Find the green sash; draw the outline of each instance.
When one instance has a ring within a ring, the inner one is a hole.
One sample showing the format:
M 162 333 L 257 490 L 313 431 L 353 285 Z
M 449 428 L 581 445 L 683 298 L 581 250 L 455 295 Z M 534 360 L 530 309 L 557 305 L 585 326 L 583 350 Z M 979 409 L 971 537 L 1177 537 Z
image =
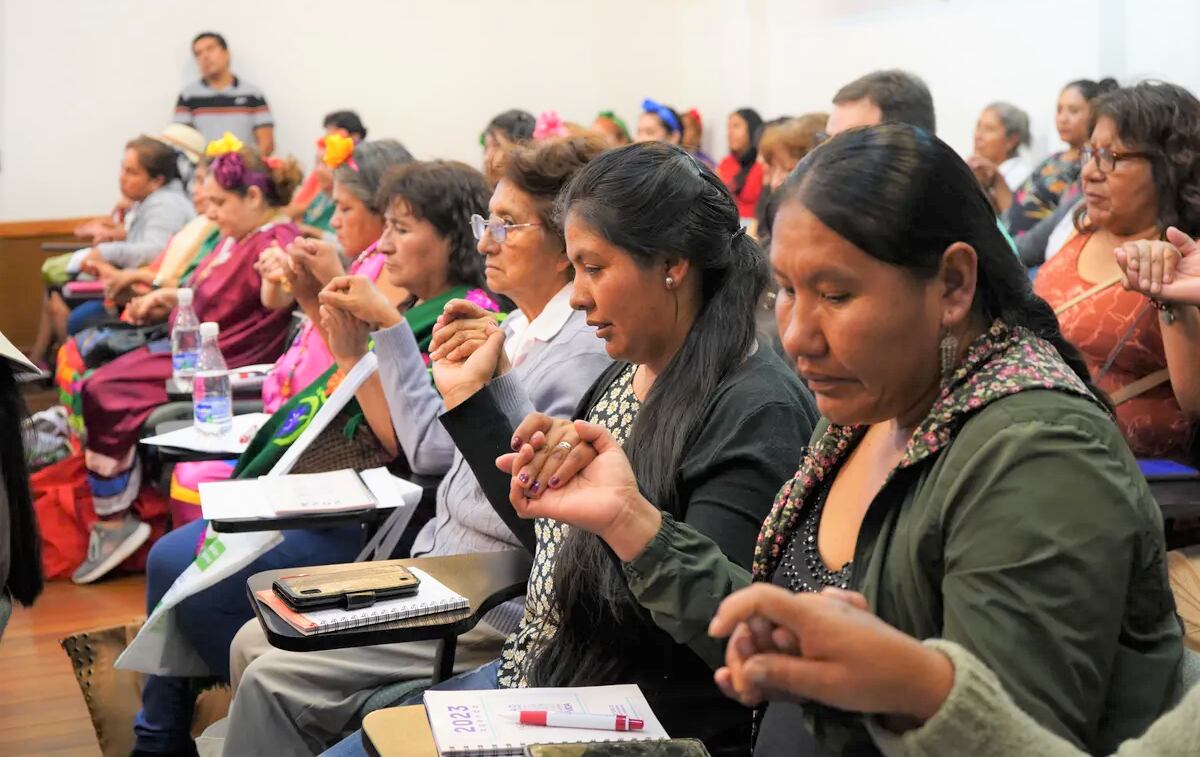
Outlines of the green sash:
M 339 369 L 335 363 L 323 374 L 281 406 L 257 433 L 248 448 L 240 457 L 232 478 L 254 478 L 268 473 L 288 448 L 305 430 L 336 388 L 328 385 Z M 467 286 L 458 286 L 435 298 L 417 305 L 405 312 L 404 317 L 412 329 L 422 353 L 428 364 L 427 352 L 434 324 L 449 300 L 467 296 Z M 352 438 L 364 416 L 356 400 L 352 399 L 345 408 L 350 417 L 341 430 L 348 438 Z

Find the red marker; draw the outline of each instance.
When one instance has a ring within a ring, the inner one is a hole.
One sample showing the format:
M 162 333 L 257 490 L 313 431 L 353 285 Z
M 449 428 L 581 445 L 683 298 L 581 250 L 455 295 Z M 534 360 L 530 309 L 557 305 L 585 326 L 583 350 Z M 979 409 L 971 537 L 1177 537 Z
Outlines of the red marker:
M 523 710 L 518 713 L 518 722 L 525 725 L 590 729 L 616 731 L 641 731 L 644 727 L 644 722 L 639 719 L 630 718 L 624 715 L 604 715 L 537 710 Z

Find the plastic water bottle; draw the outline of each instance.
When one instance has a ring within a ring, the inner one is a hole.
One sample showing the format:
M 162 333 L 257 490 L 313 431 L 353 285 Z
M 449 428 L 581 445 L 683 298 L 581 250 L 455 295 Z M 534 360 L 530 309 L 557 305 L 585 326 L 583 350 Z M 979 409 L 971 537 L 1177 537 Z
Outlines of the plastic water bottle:
M 200 354 L 200 325 L 193 309 L 193 289 L 181 288 L 178 292 L 178 308 L 174 325 L 171 335 L 173 377 L 176 386 L 183 391 L 191 391 L 193 387 L 193 378 Z
M 226 365 L 218 346 L 219 324 L 205 321 L 200 327 L 201 345 L 193 385 L 194 426 L 202 432 L 216 435 L 228 433 L 232 427 L 232 391 Z

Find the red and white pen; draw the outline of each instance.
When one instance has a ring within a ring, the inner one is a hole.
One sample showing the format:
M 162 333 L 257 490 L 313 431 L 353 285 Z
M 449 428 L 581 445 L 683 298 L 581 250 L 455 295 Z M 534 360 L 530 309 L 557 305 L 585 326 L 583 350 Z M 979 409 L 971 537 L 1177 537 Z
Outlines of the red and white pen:
M 631 718 L 625 715 L 605 715 L 537 710 L 523 710 L 518 713 L 518 722 L 524 725 L 575 728 L 616 731 L 638 731 L 644 728 L 643 720 Z

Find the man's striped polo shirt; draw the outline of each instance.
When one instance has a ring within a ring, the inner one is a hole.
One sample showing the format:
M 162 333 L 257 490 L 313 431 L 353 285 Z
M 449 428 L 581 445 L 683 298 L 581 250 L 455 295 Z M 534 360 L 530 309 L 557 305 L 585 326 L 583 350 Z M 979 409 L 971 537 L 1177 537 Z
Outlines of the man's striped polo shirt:
M 213 89 L 203 79 L 189 84 L 179 95 L 175 111 L 175 121 L 193 126 L 209 141 L 218 140 L 227 130 L 249 145 L 255 145 L 254 129 L 273 126 L 273 120 L 264 95 L 261 90 L 234 77 L 232 85 L 224 89 Z

